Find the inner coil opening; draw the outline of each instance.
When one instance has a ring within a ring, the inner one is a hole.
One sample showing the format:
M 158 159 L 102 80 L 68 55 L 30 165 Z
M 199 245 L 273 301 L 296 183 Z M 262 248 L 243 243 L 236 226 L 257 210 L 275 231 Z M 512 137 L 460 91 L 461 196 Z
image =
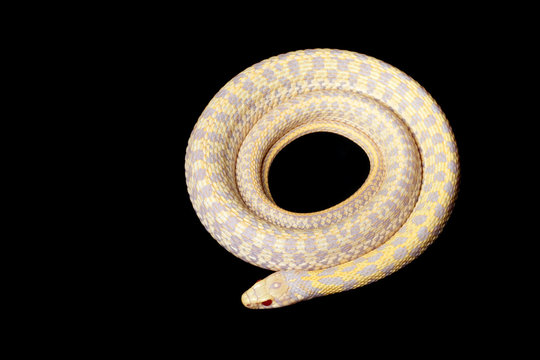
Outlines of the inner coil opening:
M 368 156 L 360 146 L 344 136 L 329 132 L 317 132 L 301 136 L 284 147 L 276 156 L 270 166 L 268 177 L 270 195 L 278 206 L 286 210 L 298 213 L 308 213 L 325 210 L 344 201 L 356 192 L 364 183 L 370 171 L 370 164 Z

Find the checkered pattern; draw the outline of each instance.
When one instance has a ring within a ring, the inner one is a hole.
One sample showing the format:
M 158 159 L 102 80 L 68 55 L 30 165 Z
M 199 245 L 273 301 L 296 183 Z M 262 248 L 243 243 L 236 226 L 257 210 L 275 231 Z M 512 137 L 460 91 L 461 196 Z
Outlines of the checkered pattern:
M 379 279 L 399 269 L 419 255 L 438 235 L 449 217 L 456 196 L 459 174 L 458 154 L 452 131 L 443 113 L 429 94 L 416 82 L 398 69 L 369 56 L 341 50 L 317 49 L 287 53 L 265 60 L 243 71 L 223 87 L 209 103 L 196 124 L 189 141 L 185 161 L 186 179 L 191 201 L 201 221 L 213 237 L 230 252 L 253 265 L 279 271 L 250 288 L 241 299 L 250 308 L 267 308 L 287 305 L 310 298 L 353 289 Z M 294 213 L 280 208 L 274 203 L 268 188 L 268 172 L 271 162 L 280 150 L 296 138 L 317 131 L 333 132 L 349 138 L 364 149 L 370 160 L 370 174 L 361 188 L 347 200 L 327 210 L 306 214 Z

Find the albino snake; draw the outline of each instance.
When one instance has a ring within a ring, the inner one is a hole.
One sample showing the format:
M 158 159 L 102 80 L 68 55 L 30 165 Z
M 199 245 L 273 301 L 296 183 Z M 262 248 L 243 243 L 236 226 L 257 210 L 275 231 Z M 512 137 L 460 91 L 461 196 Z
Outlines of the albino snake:
M 243 71 L 226 84 L 209 103 L 196 123 L 189 140 L 185 160 L 187 187 L 194 208 L 203 225 L 220 244 L 236 256 L 254 265 L 277 271 L 254 285 L 241 296 L 242 303 L 248 308 L 271 308 L 284 306 L 312 298 L 353 289 L 380 279 L 398 270 L 422 253 L 441 232 L 453 208 L 459 182 L 459 164 L 456 143 L 451 129 L 441 109 L 423 87 L 403 72 L 375 58 L 348 51 L 325 49 L 315 49 L 288 53 L 267 59 Z M 272 199 L 268 184 L 268 170 L 277 153 L 297 137 L 317 131 L 333 132 L 350 139 L 362 147 L 370 160 L 370 172 L 364 184 L 348 199 L 326 210 L 312 213 L 295 213 L 279 208 Z

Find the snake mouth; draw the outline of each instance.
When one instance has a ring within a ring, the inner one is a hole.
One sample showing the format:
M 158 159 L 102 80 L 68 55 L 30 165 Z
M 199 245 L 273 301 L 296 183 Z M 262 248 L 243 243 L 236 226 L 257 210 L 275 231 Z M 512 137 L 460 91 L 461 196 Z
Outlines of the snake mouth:
M 251 309 L 259 309 L 268 308 L 272 305 L 273 301 L 272 299 L 259 299 L 259 298 L 256 293 L 253 289 L 250 289 L 244 293 L 241 297 L 241 301 L 244 306 Z

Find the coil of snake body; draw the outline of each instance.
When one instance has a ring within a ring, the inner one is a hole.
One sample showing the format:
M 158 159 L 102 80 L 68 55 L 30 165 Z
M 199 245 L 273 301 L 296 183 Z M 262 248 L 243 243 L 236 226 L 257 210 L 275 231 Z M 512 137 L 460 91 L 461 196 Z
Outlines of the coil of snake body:
M 354 289 L 378 280 L 398 270 L 421 254 L 441 232 L 451 213 L 458 189 L 459 165 L 457 149 L 453 133 L 443 112 L 426 90 L 405 73 L 373 57 L 348 51 L 325 49 L 315 49 L 287 53 L 267 59 L 246 69 L 226 84 L 204 109 L 190 136 L 185 159 L 186 183 L 192 204 L 205 229 L 228 251 L 251 264 L 276 271 L 263 280 L 257 282 L 241 296 L 242 304 L 251 309 L 281 307 L 316 297 Z M 273 202 L 268 183 L 268 171 L 275 155 L 295 138 L 317 131 L 333 132 L 354 141 L 367 153 L 370 163 L 370 172 L 364 184 L 348 199 L 326 210 L 312 213 L 295 213 L 280 208 Z

